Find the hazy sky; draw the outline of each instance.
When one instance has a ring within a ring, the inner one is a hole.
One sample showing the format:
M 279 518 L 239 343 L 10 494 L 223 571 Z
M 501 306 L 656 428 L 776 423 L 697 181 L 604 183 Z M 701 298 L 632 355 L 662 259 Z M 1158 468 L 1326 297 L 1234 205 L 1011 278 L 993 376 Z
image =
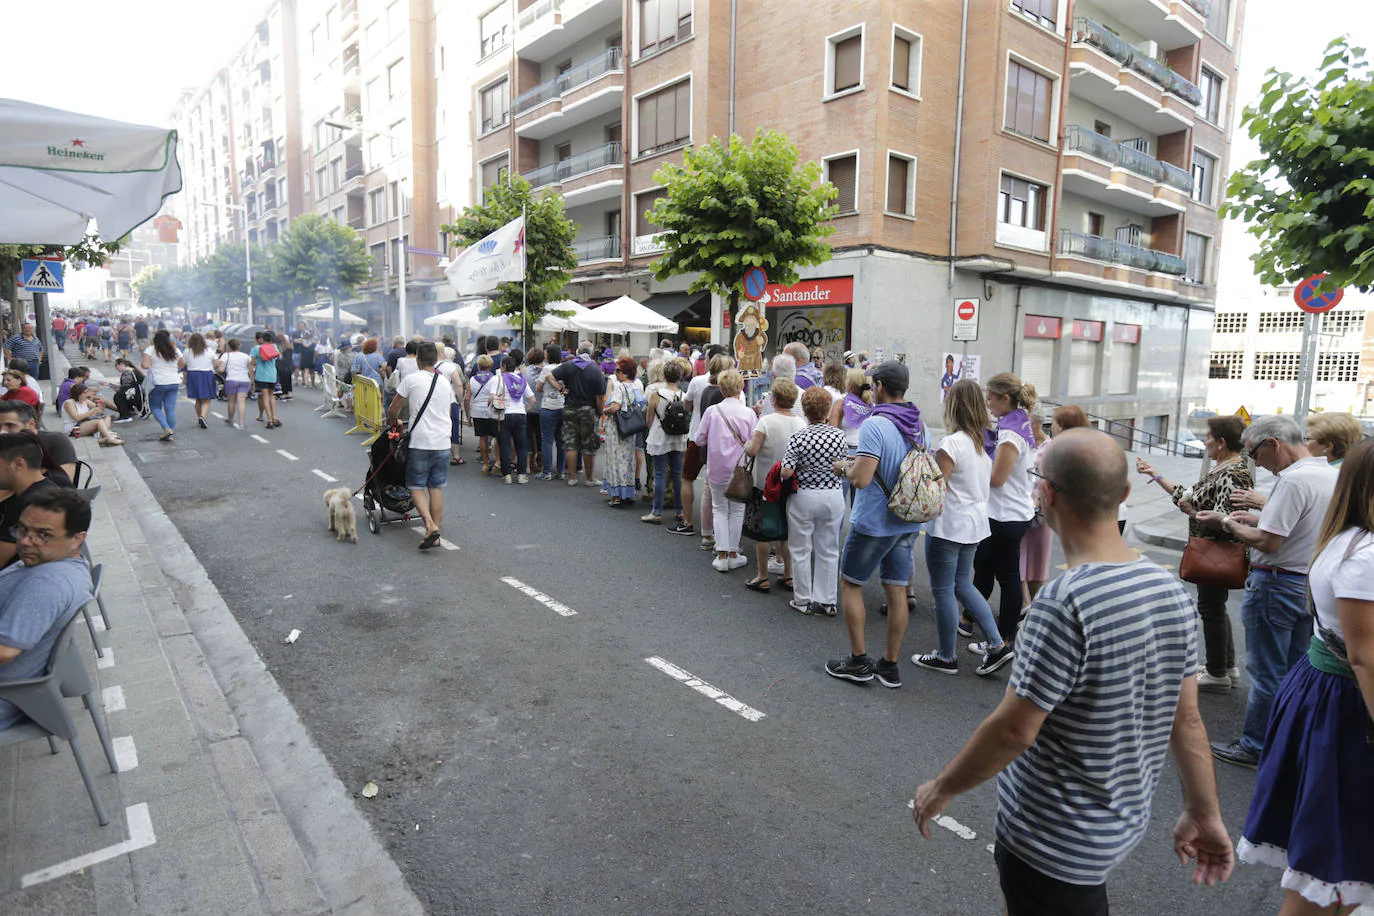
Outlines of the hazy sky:
M 44 18 L 45 6 L 29 4 L 26 19 L 31 27 L 46 21 L 44 28 L 20 30 L 30 39 L 39 34 L 43 40 L 10 40 L 0 56 L 0 95 L 51 106 L 145 124 L 167 124 L 180 88 L 202 86 L 246 41 L 268 4 L 249 0 L 217 0 L 189 3 L 184 0 L 61 0 Z M 1374 7 L 1366 0 L 1308 0 L 1296 5 L 1289 0 L 1248 0 L 1242 47 L 1236 118 L 1244 105 L 1256 99 L 1265 71 L 1272 67 L 1303 73 L 1315 69 L 1326 43 L 1344 31 L 1359 44 L 1374 50 Z M 1254 248 L 1251 238 L 1235 223 L 1227 224 L 1221 270 L 1223 292 L 1246 286 L 1251 275 L 1247 256 Z M 1231 154 L 1232 167 L 1256 157 L 1258 152 L 1247 136 L 1237 132 Z

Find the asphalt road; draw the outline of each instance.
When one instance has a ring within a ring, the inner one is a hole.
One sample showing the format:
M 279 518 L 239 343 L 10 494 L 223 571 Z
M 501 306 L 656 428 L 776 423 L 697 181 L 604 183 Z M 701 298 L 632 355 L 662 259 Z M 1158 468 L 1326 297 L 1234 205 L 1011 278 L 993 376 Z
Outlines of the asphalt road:
M 979 680 L 969 666 L 955 679 L 904 665 L 902 690 L 853 686 L 825 676 L 822 663 L 847 651 L 841 619 L 803 617 L 787 608 L 785 591 L 763 596 L 743 589 L 748 570 L 719 575 L 691 539 L 637 522 L 642 510 L 609 510 L 595 489 L 535 481 L 519 487 L 480 477 L 475 459 L 450 475 L 444 534 L 456 549 L 416 550 L 420 532 L 399 524 L 372 535 L 359 512 L 359 544 L 334 542 L 320 494 L 330 486 L 362 484 L 367 457 L 345 422 L 314 413 L 318 392 L 307 388 L 281 409 L 282 429 L 235 431 L 213 417 L 210 430 L 198 430 L 183 399 L 175 444 L 158 443 L 152 420 L 119 427 L 140 472 L 191 546 L 345 785 L 357 792 L 371 779 L 381 792 L 357 800 L 425 906 L 435 913 L 784 913 L 832 911 L 980 914 L 1002 911 L 992 856 L 995 793 L 991 783 L 957 800 L 948 813 L 977 837 L 940 829 L 929 842 L 917 834 L 907 807 L 916 787 L 950 758 L 1005 690 L 1006 672 Z M 1182 802 L 1171 763 L 1157 793 L 1149 835 L 1109 882 L 1114 912 L 1209 916 L 1277 912 L 1279 872 L 1242 866 L 1224 889 L 1196 889 L 1171 853 L 1170 833 Z M 1237 836 L 1252 790 L 1254 773 L 1221 765 L 1218 771 L 1224 816 Z M 1212 737 L 1234 737 L 1243 718 L 1244 692 L 1201 700 Z M 923 594 L 906 639 L 904 659 L 935 644 L 929 597 Z M 884 619 L 870 613 L 870 645 L 881 647 Z M 513 578 L 546 596 L 542 602 L 502 579 Z M 1178 556 L 1150 549 L 1157 561 L 1176 566 Z M 870 610 L 882 600 L 870 586 Z

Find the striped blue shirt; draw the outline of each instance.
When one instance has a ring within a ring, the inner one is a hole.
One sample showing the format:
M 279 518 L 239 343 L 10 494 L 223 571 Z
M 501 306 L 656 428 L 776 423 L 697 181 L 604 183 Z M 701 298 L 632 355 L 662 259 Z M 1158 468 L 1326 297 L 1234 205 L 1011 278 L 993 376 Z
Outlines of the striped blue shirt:
M 1124 564 L 1078 565 L 1043 588 L 1016 637 L 1016 656 L 1010 682 L 1013 691 L 1049 713 L 1035 743 L 998 776 L 997 842 L 1045 875 L 1075 885 L 1100 885 L 1144 835 L 1169 740 L 1182 680 L 1197 671 L 1196 612 L 1187 592 L 1174 577 L 1146 558 Z

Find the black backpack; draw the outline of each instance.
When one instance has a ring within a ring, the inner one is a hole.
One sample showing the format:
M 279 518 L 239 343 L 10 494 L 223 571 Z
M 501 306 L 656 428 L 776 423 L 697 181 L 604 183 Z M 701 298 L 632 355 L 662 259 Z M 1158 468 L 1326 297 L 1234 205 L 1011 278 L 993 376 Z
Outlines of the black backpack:
M 690 427 L 690 417 L 686 409 L 683 396 L 679 395 L 675 400 L 668 401 L 660 421 L 661 426 L 665 434 L 675 436 L 688 434 Z

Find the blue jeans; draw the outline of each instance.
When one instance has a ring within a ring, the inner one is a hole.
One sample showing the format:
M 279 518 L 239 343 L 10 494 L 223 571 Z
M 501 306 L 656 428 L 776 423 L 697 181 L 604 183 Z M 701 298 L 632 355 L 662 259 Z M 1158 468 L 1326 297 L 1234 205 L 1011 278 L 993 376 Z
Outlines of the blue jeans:
M 149 398 L 150 408 L 154 417 L 161 427 L 169 431 L 175 430 L 176 421 L 175 410 L 179 386 L 175 384 L 153 385 Z
M 972 578 L 974 559 L 979 544 L 963 544 L 927 535 L 925 547 L 930 586 L 933 594 L 938 638 L 938 655 L 943 660 L 952 661 L 957 659 L 957 633 L 958 605 L 962 603 L 983 632 L 992 647 L 999 645 L 1002 640 L 988 602 L 973 584 Z
M 1276 693 L 1287 672 L 1307 652 L 1312 632 L 1312 623 L 1306 608 L 1307 580 L 1302 577 L 1252 569 L 1247 578 L 1242 608 L 1242 620 L 1246 634 L 1246 671 L 1251 681 L 1242 736 L 1239 742 L 1245 750 L 1258 755 L 1263 748 L 1268 722 Z
M 405 473 L 407 488 L 413 490 L 432 490 L 444 488 L 447 480 L 450 454 L 448 449 L 434 450 L 410 448 L 408 452 Z
M 661 455 L 649 456 L 653 464 L 653 478 L 654 482 L 652 514 L 659 517 L 662 513 L 667 483 L 670 479 L 674 488 L 674 511 L 676 516 L 683 516 L 682 487 L 682 469 L 684 453 L 680 451 L 669 451 Z
M 913 549 L 918 532 L 879 536 L 862 534 L 851 528 L 843 549 L 840 568 L 841 578 L 854 585 L 864 585 L 877 570 L 882 585 L 900 585 L 905 588 L 910 577 Z
M 526 415 L 506 413 L 501 421 L 498 430 L 498 442 L 502 475 L 525 474 L 528 448 L 527 437 Z
M 556 409 L 541 409 L 539 414 L 540 432 L 542 443 L 544 472 L 551 474 L 562 474 L 566 472 L 566 454 L 563 433 L 563 408 Z

